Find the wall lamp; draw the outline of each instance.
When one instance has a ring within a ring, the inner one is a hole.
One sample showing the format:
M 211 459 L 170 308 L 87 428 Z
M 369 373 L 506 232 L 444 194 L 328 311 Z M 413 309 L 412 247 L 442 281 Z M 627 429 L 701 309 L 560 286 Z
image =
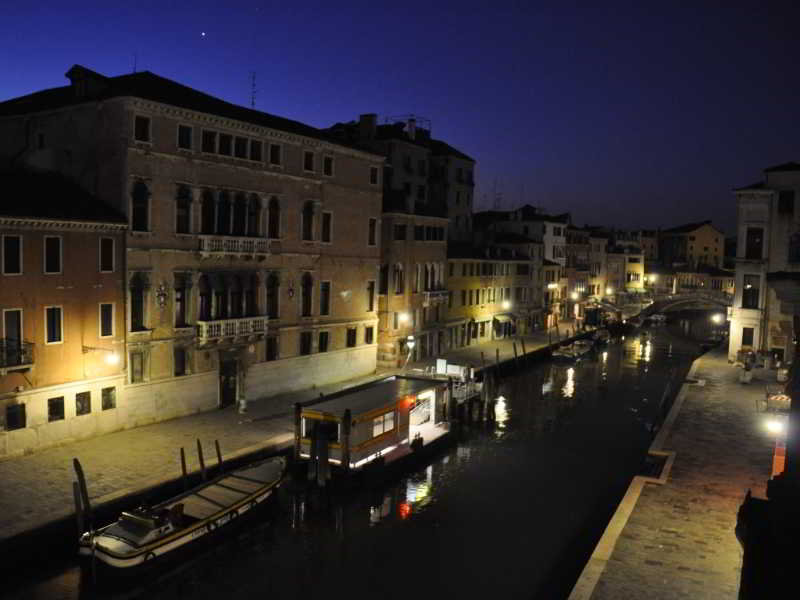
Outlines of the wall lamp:
M 82 348 L 83 355 L 93 351 L 104 352 L 108 353 L 105 358 L 105 362 L 110 365 L 114 365 L 118 364 L 120 359 L 118 353 L 115 351 L 110 349 L 94 347 L 87 346 L 83 345 Z

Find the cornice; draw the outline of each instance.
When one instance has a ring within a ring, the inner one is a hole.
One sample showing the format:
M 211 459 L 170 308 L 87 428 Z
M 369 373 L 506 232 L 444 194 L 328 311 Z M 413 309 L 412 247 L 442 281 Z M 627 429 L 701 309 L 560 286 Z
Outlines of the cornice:
M 0 216 L 0 227 L 8 227 L 28 229 L 65 230 L 72 230 L 81 229 L 89 231 L 116 231 L 123 232 L 128 228 L 127 224 L 102 222 L 62 220 L 54 219 L 27 217 L 10 217 Z

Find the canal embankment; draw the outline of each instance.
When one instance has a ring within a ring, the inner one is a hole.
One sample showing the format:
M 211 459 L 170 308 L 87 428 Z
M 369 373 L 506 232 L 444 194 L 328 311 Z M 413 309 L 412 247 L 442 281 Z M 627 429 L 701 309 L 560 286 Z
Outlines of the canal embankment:
M 697 359 L 692 366 L 662 427 L 652 442 L 649 454 L 660 458 L 660 473 L 635 476 L 569 596 L 570 600 L 598 600 L 645 597 L 668 600 L 680 598 L 734 598 L 738 591 L 742 552 L 734 533 L 737 511 L 748 489 L 756 496 L 763 496 L 770 473 L 774 440 L 764 427 L 763 415 L 755 410 L 768 382 L 775 384 L 775 370 L 759 369 L 750 384 L 739 384 L 739 369 L 728 363 L 726 347 L 716 347 Z

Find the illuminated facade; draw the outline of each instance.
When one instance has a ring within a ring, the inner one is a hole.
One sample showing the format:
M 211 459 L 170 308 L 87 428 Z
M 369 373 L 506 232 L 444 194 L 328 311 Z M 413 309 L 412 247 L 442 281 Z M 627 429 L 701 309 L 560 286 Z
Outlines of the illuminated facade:
M 723 266 L 724 250 L 724 234 L 708 221 L 696 222 L 669 229 L 661 230 L 659 234 L 659 253 L 662 263 L 668 266 L 684 265 L 695 268 L 701 265 L 719 267 Z
M 0 341 L 0 456 L 14 455 L 72 440 L 124 428 L 129 414 L 125 396 L 124 357 L 125 312 L 124 269 L 126 219 L 61 176 L 17 172 L 0 174 L 0 306 L 2 337 Z
M 303 124 L 224 102 L 148 72 L 108 78 L 77 65 L 68 72 L 72 84 L 0 104 L 0 152 L 8 157 L 25 147 L 24 162 L 68 174 L 126 216 L 129 224 L 125 272 L 127 349 L 125 365 L 128 426 L 136 425 L 375 372 L 377 342 L 377 287 L 381 237 L 382 157 L 335 141 L 325 132 Z

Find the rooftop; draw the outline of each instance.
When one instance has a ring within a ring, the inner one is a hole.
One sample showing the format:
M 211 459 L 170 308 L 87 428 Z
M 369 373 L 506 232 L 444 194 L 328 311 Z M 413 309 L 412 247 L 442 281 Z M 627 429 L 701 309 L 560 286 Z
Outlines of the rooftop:
M 353 417 L 378 408 L 392 404 L 407 395 L 414 395 L 426 390 L 443 385 L 442 381 L 401 377 L 393 377 L 349 391 L 345 391 L 321 402 L 309 406 L 308 410 L 323 412 L 330 414 L 342 415 L 346 409 L 350 409 Z
M 800 171 L 800 163 L 793 161 L 791 161 L 764 169 L 764 173 L 779 172 L 796 171 Z
M 55 173 L 27 171 L 7 171 L 0 174 L 0 217 L 24 218 L 79 222 L 105 223 L 119 225 L 127 224 L 127 219 L 115 210 L 86 191 L 71 179 Z
M 690 223 L 667 229 L 662 230 L 661 234 L 668 233 L 673 233 L 677 234 L 688 233 L 695 231 L 703 226 L 708 225 L 716 229 L 712 224 L 712 220 L 705 220 L 698 222 Z

